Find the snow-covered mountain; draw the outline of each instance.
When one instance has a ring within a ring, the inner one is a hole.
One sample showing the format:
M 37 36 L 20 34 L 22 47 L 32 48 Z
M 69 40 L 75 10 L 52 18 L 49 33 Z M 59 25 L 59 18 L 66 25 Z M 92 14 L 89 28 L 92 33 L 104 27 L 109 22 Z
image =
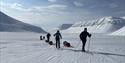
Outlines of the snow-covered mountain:
M 59 27 L 60 30 L 64 30 L 69 28 L 74 24 L 63 24 L 60 26 Z
M 116 35 L 125 36 L 125 26 L 116 31 L 110 34 L 112 35 Z
M 105 17 L 103 18 L 91 21 L 87 21 L 79 22 L 75 23 L 73 26 L 68 29 L 62 32 L 76 33 L 79 33 L 84 30 L 85 27 L 87 27 L 89 32 L 94 33 L 111 33 L 123 27 L 124 25 L 125 27 L 125 19 L 118 17 Z
M 25 23 L 17 20 L 5 14 L 0 11 L 0 31 L 13 32 L 22 32 L 26 31 L 35 32 L 42 33 L 46 33 L 44 30 L 39 27 Z
M 124 19 L 125 19 L 125 16 L 121 17 Z

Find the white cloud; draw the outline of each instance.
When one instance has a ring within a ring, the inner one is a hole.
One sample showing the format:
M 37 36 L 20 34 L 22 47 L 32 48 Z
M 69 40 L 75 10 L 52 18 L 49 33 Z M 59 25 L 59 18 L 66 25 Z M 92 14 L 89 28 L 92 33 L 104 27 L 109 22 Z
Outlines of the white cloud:
M 3 6 L 9 6 L 12 5 L 8 3 L 4 3 L 3 1 L 0 1 L 0 5 Z
M 18 3 L 13 3 L 13 4 L 1 2 L 1 9 L 5 8 L 8 9 L 6 8 L 15 10 L 20 11 L 30 11 L 31 9 L 30 8 L 26 8 L 22 5 Z
M 26 8 L 22 5 L 17 3 L 12 3 L 14 4 L 10 5 L 11 8 L 21 11 L 30 11 L 32 9 Z
M 48 0 L 48 1 L 53 3 L 57 1 L 58 0 Z
M 3 0 L 2 2 L 1 0 L 0 5 L 4 5 Z
M 79 6 L 83 6 L 83 3 L 82 3 L 75 1 L 74 0 L 74 5 Z
M 66 10 L 68 6 L 59 4 L 54 4 L 46 6 L 34 6 L 26 8 L 26 7 L 18 3 L 12 3 L 14 4 L 7 3 L 3 3 L 2 1 L 1 8 L 1 9 L 10 9 L 14 11 L 27 12 L 33 13 L 44 14 L 44 15 L 47 14 L 47 15 L 50 14 L 58 14 L 63 13 L 63 10 Z M 8 11 L 9 11 L 10 10 L 8 10 Z
M 29 23 L 44 25 L 48 25 L 51 27 L 52 26 L 57 26 L 55 25 L 49 25 L 51 24 L 57 23 L 57 25 L 61 23 L 72 22 L 81 20 L 83 15 L 86 15 L 90 13 L 87 11 L 86 11 L 79 9 L 68 9 L 70 8 L 66 5 L 60 4 L 55 4 L 44 6 L 36 6 L 28 7 L 28 8 L 18 3 L 8 4 L 10 3 L 2 3 L 1 10 L 2 8 L 2 12 L 3 11 L 10 16 L 15 18 L 21 21 Z M 72 10 L 72 12 L 69 12 L 69 10 Z
M 65 5 L 53 4 L 54 5 L 44 6 L 36 6 L 32 7 L 32 12 L 37 12 L 45 15 L 45 14 L 49 15 L 47 14 L 61 14 L 66 12 L 62 11 L 67 9 L 67 6 Z
M 33 8 L 37 9 L 38 10 L 43 10 L 45 9 L 48 10 L 46 9 L 51 10 L 55 10 L 53 9 L 57 10 L 62 9 L 66 9 L 68 7 L 66 5 L 54 4 L 53 5 L 43 6 L 34 6 Z
M 48 6 L 50 8 L 66 8 L 68 6 L 65 5 L 56 4 Z

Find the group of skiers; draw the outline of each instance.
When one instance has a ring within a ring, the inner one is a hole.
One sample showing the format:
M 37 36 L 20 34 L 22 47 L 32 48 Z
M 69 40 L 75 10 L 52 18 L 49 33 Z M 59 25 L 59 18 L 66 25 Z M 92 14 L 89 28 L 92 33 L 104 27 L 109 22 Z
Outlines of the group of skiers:
M 80 35 L 79 36 L 82 42 L 82 51 L 85 52 L 87 52 L 85 50 L 85 46 L 87 39 L 86 40 L 87 36 L 90 37 L 91 37 L 91 35 L 88 31 L 87 33 L 87 28 L 84 28 L 84 31 L 80 33 Z M 58 48 L 59 50 L 60 46 L 60 39 L 62 39 L 62 36 L 59 30 L 57 30 L 57 31 L 54 35 L 56 42 L 56 48 Z M 51 34 L 49 33 L 48 32 L 46 36 L 48 43 L 50 40 Z
M 54 35 L 56 42 L 56 48 L 60 48 L 60 39 L 62 39 L 62 35 L 61 35 L 59 30 L 57 30 L 57 31 Z M 47 33 L 46 38 L 47 38 L 47 42 L 51 42 L 50 41 L 51 34 L 49 33 Z

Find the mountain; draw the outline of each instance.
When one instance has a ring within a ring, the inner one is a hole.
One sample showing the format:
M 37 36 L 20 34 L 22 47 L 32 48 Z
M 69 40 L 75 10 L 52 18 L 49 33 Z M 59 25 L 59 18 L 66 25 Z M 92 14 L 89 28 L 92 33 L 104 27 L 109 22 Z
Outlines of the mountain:
M 64 30 L 69 28 L 74 24 L 63 24 L 60 26 L 59 27 L 60 30 Z
M 39 27 L 25 23 L 15 19 L 5 14 L 0 11 L 0 31 L 4 32 L 2 31 L 11 32 L 26 32 L 27 31 L 41 33 L 46 33 L 44 30 Z
M 116 31 L 110 34 L 112 35 L 116 35 L 125 36 L 125 26 Z
M 125 27 L 125 19 L 118 17 L 103 17 L 103 18 L 95 20 L 89 21 L 78 22 L 73 25 L 71 25 L 73 26 L 68 29 L 62 32 L 76 33 L 79 33 L 84 30 L 85 27 L 87 27 L 89 32 L 94 33 L 111 33 L 123 27 L 124 25 Z
M 124 19 L 125 19 L 125 16 L 121 17 Z

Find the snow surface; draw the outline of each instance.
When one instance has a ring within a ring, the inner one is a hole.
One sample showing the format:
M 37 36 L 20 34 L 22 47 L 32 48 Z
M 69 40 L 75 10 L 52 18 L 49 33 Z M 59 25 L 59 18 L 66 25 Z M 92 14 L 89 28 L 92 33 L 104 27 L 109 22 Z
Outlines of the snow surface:
M 91 21 L 87 21 L 79 22 L 76 23 L 71 27 L 70 28 L 63 31 L 65 33 L 79 33 L 83 31 L 85 27 L 88 28 L 88 31 L 94 33 L 111 33 L 123 27 L 124 25 L 125 27 L 125 19 L 117 17 L 105 17 L 103 18 Z
M 125 26 L 120 29 L 110 34 L 111 35 L 118 35 L 125 36 Z
M 39 40 L 39 36 L 45 34 L 29 33 L 22 33 L 16 32 L 18 33 L 6 32 L 0 32 L 0 63 L 125 63 L 125 40 L 123 36 L 111 36 L 96 34 L 92 34 L 92 37 L 91 37 L 89 50 L 94 53 L 92 55 L 88 53 L 80 52 L 82 44 L 80 40 L 79 39 L 79 34 L 62 34 L 63 38 L 61 41 L 61 42 L 65 40 L 71 43 L 71 45 L 75 48 L 67 48 L 62 45 L 62 42 L 61 45 L 61 49 L 59 50 L 55 48 L 55 45 L 53 45 L 51 46 L 46 43 L 45 42 L 44 40 L 42 41 Z M 88 49 L 88 42 L 87 40 L 86 49 L 87 51 Z M 55 44 L 55 41 L 52 37 L 51 41 L 52 40 L 53 40 Z M 89 38 L 88 39 L 89 41 Z

